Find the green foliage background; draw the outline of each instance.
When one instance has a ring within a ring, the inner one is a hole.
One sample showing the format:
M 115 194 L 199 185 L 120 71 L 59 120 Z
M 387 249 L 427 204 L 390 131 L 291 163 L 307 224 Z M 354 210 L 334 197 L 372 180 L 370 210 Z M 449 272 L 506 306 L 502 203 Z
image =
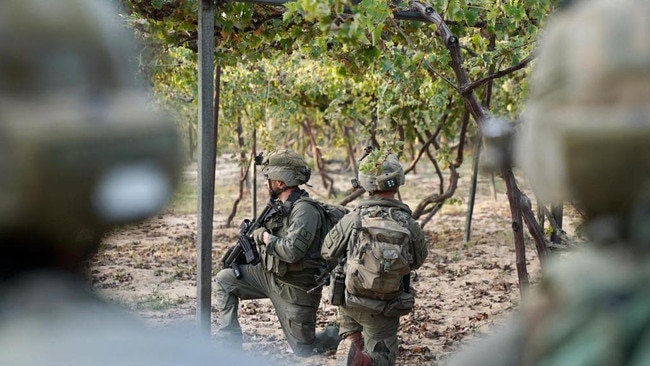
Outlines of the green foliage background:
M 451 55 L 436 32 L 436 25 L 421 21 L 397 19 L 395 13 L 413 11 L 412 4 L 399 0 L 384 1 L 364 0 L 295 0 L 276 6 L 231 1 L 217 2 L 215 20 L 216 65 L 221 69 L 218 147 L 219 153 L 229 152 L 239 156 L 244 164 L 253 144 L 252 131 L 256 131 L 257 151 L 288 146 L 307 155 L 322 172 L 327 171 L 324 163 L 336 151 L 346 151 L 348 164 L 352 165 L 361 153 L 360 147 L 372 144 L 399 153 L 403 162 L 410 161 L 413 168 L 424 161 L 434 165 L 443 187 L 446 178 L 442 171 L 462 162 L 463 146 L 477 134 L 477 123 L 469 123 L 462 92 L 450 65 Z M 461 42 L 464 69 L 472 82 L 481 81 L 480 86 L 472 90 L 489 114 L 517 120 L 527 89 L 528 64 L 545 20 L 558 7 L 554 0 L 431 0 L 427 4 L 433 7 Z M 172 113 L 187 136 L 189 157 L 193 156 L 196 147 L 198 83 L 197 78 L 197 0 L 122 0 L 127 25 L 132 27 L 141 44 L 137 58 L 142 72 L 151 84 L 158 104 Z M 518 65 L 522 67 L 493 79 L 488 76 Z
M 442 114 L 448 114 L 441 137 L 453 143 L 458 136 L 464 105 L 454 85 L 449 55 L 435 34 L 435 25 L 423 22 L 398 20 L 393 17 L 393 11 L 408 10 L 408 3 L 363 0 L 356 5 L 340 0 L 299 0 L 277 7 L 238 2 L 218 2 L 215 23 L 216 60 L 222 68 L 220 135 L 219 148 L 223 150 L 234 148 L 233 134 L 225 132 L 234 129 L 237 118 L 241 118 L 246 132 L 257 128 L 265 145 L 281 141 L 299 148 L 307 144 L 294 134 L 306 123 L 318 132 L 318 141 L 325 146 L 342 146 L 345 142 L 340 139 L 353 138 L 357 144 L 376 136 L 386 141 L 418 142 L 418 133 L 436 128 Z M 197 96 L 196 48 L 197 0 L 124 0 L 126 18 L 136 31 L 143 45 L 139 57 L 141 69 L 153 86 L 160 105 L 173 112 L 183 130 L 195 133 Z M 459 39 L 464 50 L 464 66 L 472 79 L 479 79 L 492 72 L 517 64 L 533 51 L 541 24 L 554 6 L 551 0 L 434 0 L 429 3 L 439 12 Z M 489 106 L 492 114 L 516 119 L 526 89 L 526 69 L 495 80 Z M 346 126 L 356 132 L 348 137 L 340 133 Z M 285 134 L 292 138 L 277 139 Z

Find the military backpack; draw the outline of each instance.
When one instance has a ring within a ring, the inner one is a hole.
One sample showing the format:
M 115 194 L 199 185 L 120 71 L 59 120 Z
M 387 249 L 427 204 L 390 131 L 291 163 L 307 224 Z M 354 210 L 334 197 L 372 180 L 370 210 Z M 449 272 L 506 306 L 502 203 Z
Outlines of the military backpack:
M 360 208 L 355 224 L 356 238 L 348 245 L 345 269 L 346 278 L 345 282 L 347 293 L 359 297 L 386 301 L 394 299 L 404 292 L 403 283 L 404 277 L 410 273 L 410 264 L 412 260 L 412 255 L 410 247 L 411 236 L 406 215 L 403 211 L 397 208 L 377 206 Z

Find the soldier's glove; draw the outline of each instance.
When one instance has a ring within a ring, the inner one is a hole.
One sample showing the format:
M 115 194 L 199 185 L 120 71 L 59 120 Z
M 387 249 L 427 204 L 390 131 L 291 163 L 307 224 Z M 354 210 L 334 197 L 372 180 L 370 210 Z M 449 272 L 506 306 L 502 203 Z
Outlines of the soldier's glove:
M 252 236 L 256 244 L 261 245 L 265 245 L 264 239 L 263 236 L 264 233 L 267 232 L 266 228 L 262 227 L 260 227 L 253 231 L 253 232 Z

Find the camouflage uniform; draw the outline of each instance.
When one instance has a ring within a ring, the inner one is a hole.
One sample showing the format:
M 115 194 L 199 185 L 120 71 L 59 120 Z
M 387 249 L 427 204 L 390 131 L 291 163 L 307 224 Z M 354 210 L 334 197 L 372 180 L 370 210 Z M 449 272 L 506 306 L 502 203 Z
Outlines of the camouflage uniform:
M 240 300 L 269 298 L 272 302 L 286 338 L 295 354 L 302 356 L 312 355 L 315 349 L 322 351 L 316 339 L 316 314 L 321 298 L 321 289 L 317 287 L 316 277 L 325 265 L 320 255 L 320 249 L 324 234 L 321 230 L 324 218 L 315 201 L 309 198 L 306 192 L 292 186 L 293 190 L 287 201 L 279 202 L 281 210 L 264 225 L 270 234 L 268 243 L 257 242 L 262 262 L 257 265 L 241 265 L 242 279 L 237 279 L 233 270 L 229 268 L 223 269 L 217 274 L 215 287 L 219 314 L 219 334 L 234 339 L 237 343 L 241 342 L 241 330 L 237 314 Z M 283 154 L 296 155 L 292 152 L 281 151 L 269 154 L 270 158 Z M 307 183 L 305 178 L 289 184 L 300 184 Z M 301 166 L 306 166 L 300 157 Z
M 169 200 L 181 169 L 182 146 L 173 121 L 147 107 L 147 92 L 136 85 L 135 71 L 130 63 L 128 36 L 118 21 L 118 11 L 100 0 L 5 0 L 0 3 L 0 37 L 5 40 L 0 46 L 0 249 L 0 364 L 19 366 L 51 365 L 55 366 L 108 365 L 212 365 L 216 360 L 234 364 L 261 364 L 239 351 L 221 349 L 193 329 L 176 332 L 169 329 L 152 329 L 121 308 L 107 303 L 93 293 L 85 278 L 87 261 L 96 252 L 103 234 L 115 226 L 140 220 L 158 213 Z
M 543 276 L 537 292 L 524 302 L 520 312 L 497 333 L 461 351 L 450 360 L 450 365 L 642 365 L 650 364 L 650 257 L 650 109 L 650 2 L 634 0 L 579 1 L 550 20 L 542 40 L 539 58 L 532 76 L 531 92 L 525 113 L 525 124 L 516 144 L 519 161 L 536 193 L 546 202 L 574 201 L 585 215 L 585 227 L 591 243 L 575 253 L 554 258 L 543 269 Z
M 411 210 L 407 205 L 395 199 L 380 197 L 374 194 L 377 190 L 375 177 L 372 183 L 363 181 L 363 173 L 360 173 L 360 179 L 365 188 L 372 195 L 368 198 L 361 200 L 356 208 L 341 219 L 327 235 L 324 241 L 321 253 L 325 260 L 334 261 L 347 254 L 348 245 L 353 239 L 359 214 L 364 212 L 365 208 L 379 207 L 396 209 L 395 215 L 400 216 L 398 220 L 407 222 L 412 237 L 410 252 L 414 254 L 410 269 L 417 269 L 422 265 L 428 253 L 423 231 L 418 223 L 411 216 Z M 371 314 L 367 312 L 348 308 L 344 305 L 338 307 L 338 316 L 339 334 L 343 338 L 362 331 L 364 353 L 369 356 L 372 365 L 391 365 L 395 363 L 398 351 L 398 340 L 397 335 L 399 324 L 399 316 L 388 317 L 381 314 Z M 395 188 L 404 182 L 402 169 L 396 159 L 392 167 L 399 166 L 395 171 L 401 173 L 401 179 L 399 179 Z M 348 350 L 343 350 L 344 354 Z
M 362 311 L 347 309 L 344 305 L 339 308 L 338 322 L 341 336 L 343 337 L 352 332 L 363 332 L 363 337 L 365 341 L 364 349 L 368 351 L 373 361 L 372 365 L 383 365 L 394 364 L 397 355 L 398 347 L 397 333 L 399 324 L 399 317 L 387 317 L 380 314 L 375 316 Z M 348 244 L 355 230 L 355 223 L 357 219 L 358 211 L 368 207 L 378 206 L 398 209 L 401 214 L 408 218 L 409 226 L 414 238 L 411 250 L 414 255 L 414 260 L 412 264 L 412 269 L 418 269 L 423 263 L 428 253 L 421 226 L 410 216 L 411 211 L 407 205 L 399 201 L 385 198 L 372 197 L 360 201 L 358 207 L 339 221 L 326 237 L 321 252 L 325 260 L 334 260 L 346 254 Z

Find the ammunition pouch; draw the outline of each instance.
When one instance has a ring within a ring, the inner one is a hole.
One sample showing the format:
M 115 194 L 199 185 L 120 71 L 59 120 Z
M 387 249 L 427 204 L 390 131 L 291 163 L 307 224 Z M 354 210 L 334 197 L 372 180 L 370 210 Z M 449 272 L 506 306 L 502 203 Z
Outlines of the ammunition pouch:
M 413 294 L 409 292 L 402 292 L 398 297 L 388 302 L 382 314 L 387 317 L 393 317 L 406 315 L 411 312 L 413 308 L 415 303 L 415 299 Z
M 263 258 L 263 265 L 265 270 L 276 275 L 280 277 L 286 275 L 288 267 L 288 263 L 283 261 L 272 255 L 266 250 L 266 245 L 261 245 L 260 249 L 262 253 L 261 257 Z
M 381 314 L 386 306 L 387 302 L 383 300 L 373 299 L 359 296 L 351 294 L 346 290 L 344 290 L 345 296 L 344 300 L 346 308 L 352 310 L 361 311 L 375 315 Z
M 345 290 L 345 307 L 352 310 L 363 311 L 372 314 L 380 314 L 386 317 L 397 317 L 405 315 L 411 312 L 414 306 L 415 300 L 412 293 L 403 292 L 394 299 L 388 301 L 357 296 L 352 294 Z
M 342 265 L 337 265 L 331 273 L 330 276 L 330 285 L 328 294 L 327 299 L 331 305 L 339 306 L 345 304 L 345 273 Z

